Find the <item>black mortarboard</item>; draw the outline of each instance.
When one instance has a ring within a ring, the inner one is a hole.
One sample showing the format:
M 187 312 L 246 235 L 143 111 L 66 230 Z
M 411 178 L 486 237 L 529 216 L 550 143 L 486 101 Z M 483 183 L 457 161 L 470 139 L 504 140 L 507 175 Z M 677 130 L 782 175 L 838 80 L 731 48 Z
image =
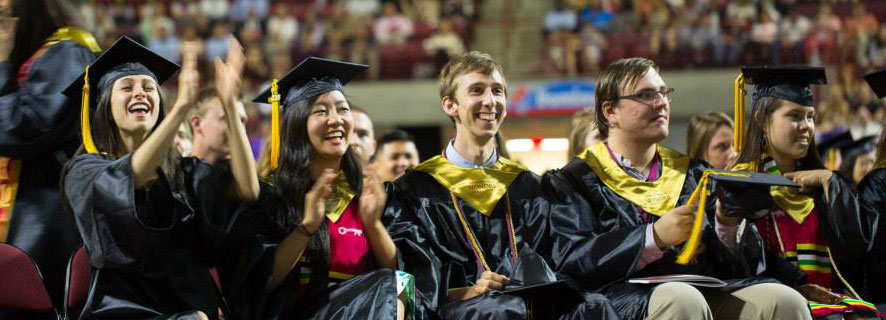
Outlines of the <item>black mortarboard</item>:
M 358 64 L 313 57 L 308 57 L 277 81 L 278 90 L 281 94 L 280 101 L 297 101 L 313 97 L 334 90 L 342 90 L 342 87 L 369 67 L 368 65 Z M 268 99 L 272 96 L 271 87 L 254 98 L 252 102 L 263 103 L 269 103 Z
M 853 139 L 850 131 L 847 130 L 835 136 L 829 137 L 818 143 L 817 142 L 816 148 L 818 151 L 820 156 L 826 163 L 826 167 L 830 170 L 836 170 L 836 153 L 846 146 L 853 144 Z
M 712 181 L 711 189 L 720 201 L 721 207 L 725 215 L 734 215 L 739 212 L 744 217 L 750 219 L 757 219 L 765 215 L 773 205 L 773 200 L 770 194 L 770 186 L 801 187 L 797 183 L 781 175 L 754 172 L 732 171 L 730 175 L 710 175 L 709 177 Z
M 845 161 L 851 158 L 857 157 L 859 155 L 872 152 L 876 148 L 877 142 L 877 136 L 867 136 L 842 147 L 841 148 L 842 157 Z
M 765 97 L 771 97 L 791 101 L 804 106 L 813 106 L 813 95 L 810 85 L 823 85 L 827 83 L 825 69 L 820 67 L 796 66 L 758 66 L 756 67 L 742 67 L 742 72 L 746 83 L 754 85 L 753 101 Z
M 252 102 L 263 103 L 268 103 L 272 104 L 271 127 L 270 166 L 272 171 L 278 167 L 280 143 L 280 101 L 284 101 L 283 108 L 296 102 L 323 94 L 334 90 L 343 91 L 343 86 L 362 72 L 369 68 L 369 65 L 358 64 L 313 57 L 308 57 L 278 80 L 274 78 L 270 87 L 254 98 Z
M 882 98 L 886 97 L 886 69 L 885 69 L 870 73 L 864 76 L 867 83 L 877 96 L 878 98 Z
M 131 75 L 148 75 L 154 77 L 158 84 L 162 83 L 175 73 L 180 67 L 175 63 L 165 58 L 127 37 L 123 36 L 119 39 L 90 65 L 86 69 L 83 74 L 64 90 L 64 93 L 72 99 L 81 99 L 81 131 L 84 146 L 87 152 L 92 153 L 98 152 L 94 144 L 89 123 L 90 119 L 90 112 L 93 105 L 98 105 L 91 100 L 99 98 L 103 92 L 111 87 L 117 79 Z M 158 121 L 162 121 L 163 111 L 160 107 Z

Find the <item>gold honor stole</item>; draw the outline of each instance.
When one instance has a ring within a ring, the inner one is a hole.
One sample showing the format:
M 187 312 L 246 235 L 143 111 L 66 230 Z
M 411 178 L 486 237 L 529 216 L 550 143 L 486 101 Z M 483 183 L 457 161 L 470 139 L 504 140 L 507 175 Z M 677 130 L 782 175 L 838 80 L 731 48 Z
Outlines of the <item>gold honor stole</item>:
M 517 251 L 516 238 L 509 198 L 507 194 L 508 187 L 518 175 L 527 169 L 521 165 L 500 156 L 496 162 L 490 168 L 464 168 L 456 166 L 442 156 L 437 156 L 418 165 L 415 169 L 429 174 L 450 192 L 454 208 L 477 261 L 487 271 L 491 271 L 483 253 L 458 204 L 459 197 L 486 216 L 490 216 L 498 201 L 503 197 L 505 198 L 506 220 L 512 259 L 516 262 L 517 258 Z
M 783 186 L 770 186 L 770 193 L 775 203 L 787 213 L 794 220 L 799 224 L 802 224 L 814 208 L 814 198 L 800 193 L 799 188 L 795 188 Z M 739 163 L 732 167 L 731 170 L 740 171 L 760 172 L 756 163 Z M 782 175 L 774 161 L 765 161 L 767 157 L 764 153 L 763 157 L 765 173 Z
M 21 167 L 21 160 L 4 157 L 0 157 L 0 242 L 5 242 L 8 234 L 8 230 L 18 189 L 18 183 Z M 29 61 L 36 61 L 46 52 L 47 48 L 61 41 L 72 41 L 91 50 L 92 52 L 96 53 L 101 51 L 94 37 L 89 33 L 80 29 L 71 27 L 64 27 L 57 30 L 53 35 L 46 39 L 43 45 L 33 56 L 29 58 Z
M 667 212 L 675 208 L 680 196 L 686 176 L 689 160 L 686 156 L 668 148 L 659 145 L 655 146 L 661 160 L 662 170 L 661 176 L 653 182 L 642 181 L 627 174 L 612 158 L 605 144 L 598 143 L 576 156 L 585 161 L 605 185 L 622 197 L 646 212 L 660 217 Z
M 326 216 L 332 223 L 336 223 L 340 218 L 354 197 L 355 193 L 349 184 L 343 170 L 340 170 L 338 174 L 332 183 L 332 192 L 328 199 L 325 202 Z
M 499 156 L 497 161 L 490 168 L 464 168 L 454 165 L 442 156 L 438 155 L 418 165 L 413 169 L 431 175 L 437 182 L 486 216 L 490 216 L 497 203 L 506 193 L 509 186 L 520 173 L 529 170 L 525 167 L 504 157 Z

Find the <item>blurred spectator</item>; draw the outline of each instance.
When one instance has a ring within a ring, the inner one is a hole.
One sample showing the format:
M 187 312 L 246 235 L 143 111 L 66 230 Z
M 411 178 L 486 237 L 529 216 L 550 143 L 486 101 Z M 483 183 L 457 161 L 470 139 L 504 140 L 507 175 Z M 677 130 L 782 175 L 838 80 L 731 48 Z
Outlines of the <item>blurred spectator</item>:
M 229 10 L 229 0 L 200 0 L 200 10 L 203 15 L 214 21 L 222 19 L 228 14 Z
M 242 41 L 249 42 L 260 42 L 263 37 L 262 22 L 253 10 L 250 10 L 245 21 L 241 25 L 238 38 Z
M 584 7 L 579 13 L 579 23 L 590 23 L 596 30 L 607 31 L 612 23 L 615 15 L 611 12 L 602 8 L 602 4 L 601 0 L 588 0 L 588 6 Z
M 865 54 L 865 50 L 871 40 L 871 36 L 876 32 L 879 24 L 875 16 L 867 12 L 863 2 L 855 2 L 852 7 L 852 12 L 851 16 L 845 19 L 845 26 L 844 30 L 847 43 L 843 48 L 850 51 L 847 56 L 863 65 L 867 63 Z
M 398 2 L 401 6 L 403 13 L 411 17 L 415 22 L 423 22 L 432 28 L 437 28 L 441 17 L 441 9 L 442 11 L 440 0 L 399 0 Z
M 148 39 L 147 45 L 151 50 L 168 59 L 175 62 L 181 62 L 181 52 L 180 41 L 173 32 L 173 28 L 171 28 L 171 21 L 169 25 L 162 23 L 155 24 L 155 29 L 154 36 Z
M 231 32 L 227 22 L 225 21 L 217 21 L 212 28 L 212 36 L 207 39 L 206 40 L 204 45 L 206 57 L 210 61 L 217 57 L 223 59 L 226 57 L 228 46 L 230 40 Z
M 408 133 L 399 129 L 395 129 L 386 133 L 379 138 L 377 144 L 378 144 L 376 153 L 372 157 L 372 163 L 376 165 L 376 173 L 381 181 L 387 182 L 395 180 L 405 174 L 406 170 L 414 167 L 419 164 L 419 155 L 412 136 Z
M 780 40 L 783 47 L 791 52 L 793 61 L 792 63 L 800 64 L 804 62 L 803 57 L 803 43 L 810 31 L 812 26 L 808 18 L 800 14 L 796 8 L 790 8 L 787 18 L 782 20 L 780 28 L 781 36 Z
M 772 19 L 768 11 L 762 11 L 759 16 L 759 20 L 754 23 L 751 29 L 751 34 L 750 39 L 753 46 L 753 53 L 760 58 L 759 62 L 766 64 L 780 64 L 779 42 L 777 42 L 778 30 L 776 23 Z
M 734 141 L 733 131 L 734 125 L 732 120 L 729 116 L 722 112 L 708 112 L 693 115 L 690 119 L 687 134 L 687 156 L 692 159 L 698 159 L 703 160 L 712 166 L 717 169 L 723 170 L 732 165 L 733 165 L 738 156 L 733 147 Z
M 300 34 L 294 48 L 294 60 L 300 61 L 304 58 L 314 55 L 322 55 L 321 46 L 325 37 L 325 24 L 317 17 L 317 13 L 313 10 L 308 10 L 305 15 L 303 23 L 300 29 Z
M 408 17 L 399 13 L 396 6 L 393 2 L 386 2 L 383 8 L 383 15 L 376 20 L 374 27 L 375 40 L 380 44 L 395 44 L 399 45 L 404 44 L 412 33 L 414 28 L 412 20 Z
M 270 66 L 271 78 L 277 79 L 281 79 L 285 74 L 293 65 L 293 63 L 288 52 L 289 51 L 276 51 L 271 53 Z
M 141 21 L 139 25 L 139 31 L 143 39 L 150 41 L 154 37 L 160 36 L 156 33 L 162 29 L 168 35 L 175 33 L 176 29 L 175 23 L 167 14 L 166 6 L 161 2 L 157 2 L 152 5 L 146 5 L 142 7 Z M 149 10 L 148 8 L 153 8 Z
M 379 0 L 343 0 L 344 5 L 344 9 L 349 15 L 357 17 L 366 16 L 372 16 L 379 12 L 380 8 L 381 8 Z
M 441 12 L 443 17 L 457 17 L 463 21 L 471 20 L 475 16 L 474 0 L 442 0 L 442 7 Z
M 758 15 L 757 8 L 754 2 L 750 0 L 739 0 L 735 1 L 731 1 L 727 7 L 726 12 L 726 16 L 736 24 L 746 28 L 750 27 L 751 23 L 756 20 Z
M 137 24 L 137 13 L 134 6 L 132 6 L 124 0 L 114 0 L 107 9 L 110 16 L 114 24 L 116 33 L 131 35 L 136 33 L 135 27 Z
M 833 12 L 832 6 L 829 3 L 825 2 L 821 4 L 814 28 L 807 40 L 807 55 L 808 63 L 812 65 L 822 65 L 824 62 L 830 64 L 835 62 L 838 34 L 841 29 L 841 21 Z
M 575 12 L 566 6 L 564 0 L 555 0 L 552 10 L 548 11 L 544 19 L 544 31 L 548 33 L 567 32 L 575 31 L 578 25 L 578 21 Z
M 274 9 L 274 15 L 269 18 L 267 24 L 267 34 L 271 41 L 283 47 L 287 48 L 291 47 L 299 32 L 299 25 L 292 11 L 287 3 L 281 2 L 276 5 Z
M 874 34 L 866 49 L 866 58 L 863 60 L 867 63 L 866 67 L 879 67 L 886 66 L 886 23 L 883 23 Z
M 440 22 L 438 30 L 430 37 L 424 40 L 423 45 L 425 51 L 428 56 L 434 57 L 435 64 L 440 68 L 453 57 L 457 56 L 465 51 L 465 47 L 460 37 L 452 31 L 451 23 L 448 19 Z
M 609 44 L 604 34 L 597 30 L 590 24 L 586 23 L 582 23 L 579 34 L 581 61 L 584 71 L 588 73 L 596 73 L 600 68 L 600 63 L 603 57 L 603 53 Z
M 589 107 L 573 114 L 571 120 L 571 127 L 569 137 L 569 145 L 567 153 L 567 161 L 570 161 L 586 149 L 595 144 L 606 140 L 601 137 L 595 121 L 595 115 L 593 107 Z
M 270 69 L 265 60 L 265 55 L 262 47 L 254 43 L 247 46 L 245 50 L 246 61 L 244 67 L 244 73 L 243 77 L 244 83 L 243 88 L 251 92 L 256 92 L 260 89 L 258 86 L 269 78 L 271 74 Z
M 201 8 L 200 4 L 195 0 L 183 0 L 179 1 L 173 1 L 170 7 L 172 15 L 176 20 L 180 19 L 184 17 L 195 17 L 201 15 Z
M 259 19 L 263 21 L 269 16 L 269 4 L 268 0 L 234 0 L 233 4 L 229 13 L 229 18 L 236 22 L 242 22 L 244 21 L 253 14 Z

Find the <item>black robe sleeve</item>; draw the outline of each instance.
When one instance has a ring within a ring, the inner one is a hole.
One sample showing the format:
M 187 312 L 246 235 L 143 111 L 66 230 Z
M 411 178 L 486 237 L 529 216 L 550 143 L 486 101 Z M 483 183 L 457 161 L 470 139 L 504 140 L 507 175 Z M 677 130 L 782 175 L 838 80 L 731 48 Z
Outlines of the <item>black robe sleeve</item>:
M 427 233 L 417 219 L 415 208 L 411 206 L 413 200 L 409 199 L 409 193 L 399 189 L 395 183 L 386 183 L 386 190 L 388 198 L 383 217 L 383 222 L 387 229 L 397 248 L 398 265 L 400 270 L 414 275 L 418 303 L 416 307 L 416 313 L 425 319 L 428 313 L 436 313 L 439 307 L 447 303 L 447 285 L 443 282 L 441 270 L 443 265 L 431 248 Z
M 19 158 L 27 158 L 44 153 L 47 149 L 55 150 L 77 138 L 77 119 L 79 119 L 79 105 L 73 105 L 62 92 L 72 81 L 84 71 L 86 66 L 96 58 L 89 49 L 69 41 L 62 41 L 46 49 L 45 53 L 33 63 L 24 86 L 17 89 L 14 83 L 17 70 L 11 70 L 9 63 L 0 63 L 0 103 L 0 156 Z
M 886 210 L 886 169 L 881 168 L 870 172 L 859 184 L 858 188 L 859 202 L 863 216 L 871 222 L 871 242 L 869 254 L 862 260 L 865 270 L 864 289 L 862 295 L 865 299 L 876 304 L 886 304 L 886 286 L 882 286 L 886 281 L 886 224 L 883 220 L 883 214 Z
M 85 154 L 76 157 L 69 163 L 64 180 L 64 191 L 66 199 L 74 213 L 79 231 L 89 254 L 92 266 L 96 268 L 111 268 L 133 272 L 139 272 L 145 259 L 155 251 L 156 243 L 165 243 L 174 223 L 176 208 L 167 207 L 168 201 L 154 199 L 171 193 L 166 183 L 153 183 L 139 190 L 134 189 L 131 164 L 131 153 L 117 160 L 108 160 L 99 155 Z M 154 205 L 159 206 L 151 210 L 137 210 L 136 203 L 148 206 Z
M 824 197 L 824 192 L 819 191 L 815 198 L 815 203 L 818 213 L 820 228 L 824 233 L 834 258 L 838 260 L 851 261 L 863 259 L 868 252 L 872 241 L 878 214 L 872 210 L 862 210 L 858 200 L 858 196 L 848 181 L 839 174 L 834 173 L 825 187 L 829 188 L 829 198 Z
M 268 185 L 262 184 L 259 200 L 251 201 L 242 201 L 235 199 L 229 189 L 235 182 L 227 162 L 222 162 L 212 166 L 195 158 L 187 158 L 182 160 L 182 165 L 189 202 L 200 220 L 198 227 L 200 231 L 200 246 L 217 270 L 221 287 L 221 292 L 227 305 L 226 316 L 232 319 L 261 319 L 265 300 L 270 290 L 275 244 L 265 237 L 268 233 L 265 215 L 272 203 L 273 190 Z

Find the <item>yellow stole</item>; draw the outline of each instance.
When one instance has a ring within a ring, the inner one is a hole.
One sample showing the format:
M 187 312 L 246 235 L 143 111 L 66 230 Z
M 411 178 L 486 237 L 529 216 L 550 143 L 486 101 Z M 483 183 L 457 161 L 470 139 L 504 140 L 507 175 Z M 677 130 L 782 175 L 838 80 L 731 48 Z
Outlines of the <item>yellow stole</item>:
M 464 168 L 454 165 L 442 156 L 436 156 L 418 165 L 413 169 L 429 174 L 439 183 L 448 190 L 466 202 L 486 216 L 490 215 L 498 202 L 506 193 L 509 186 L 521 172 L 529 170 L 525 167 L 504 157 L 499 156 L 495 164 L 488 168 Z
M 799 224 L 802 224 L 814 208 L 814 199 L 807 195 L 800 193 L 798 188 L 782 186 L 770 186 L 770 194 L 773 198 L 774 202 L 788 214 L 793 219 Z M 764 171 L 759 169 L 755 163 L 738 163 L 729 170 L 739 171 L 762 172 L 773 174 L 782 174 L 772 160 L 771 167 Z M 763 156 L 764 160 L 768 157 L 764 154 Z
M 4 157 L 0 157 L 0 242 L 5 242 L 8 234 L 8 230 L 18 189 L 18 180 L 21 168 L 21 160 Z M 43 46 L 37 51 L 31 59 L 35 59 L 44 53 L 47 48 L 61 41 L 67 40 L 72 41 L 90 49 L 93 53 L 101 51 L 94 37 L 87 32 L 77 28 L 69 27 L 64 27 L 57 30 L 53 35 L 46 39 Z
M 355 196 L 355 191 L 351 188 L 343 171 L 340 171 L 332 183 L 332 192 L 329 197 L 325 202 L 326 216 L 332 223 L 336 223 L 340 218 L 348 206 Z
M 630 202 L 653 215 L 660 216 L 676 207 L 683 187 L 689 162 L 687 157 L 671 149 L 658 145 L 656 146 L 658 154 L 661 160 L 661 175 L 656 181 L 650 182 L 640 180 L 628 175 L 612 158 L 604 143 L 598 143 L 576 156 L 585 161 L 605 185 Z

